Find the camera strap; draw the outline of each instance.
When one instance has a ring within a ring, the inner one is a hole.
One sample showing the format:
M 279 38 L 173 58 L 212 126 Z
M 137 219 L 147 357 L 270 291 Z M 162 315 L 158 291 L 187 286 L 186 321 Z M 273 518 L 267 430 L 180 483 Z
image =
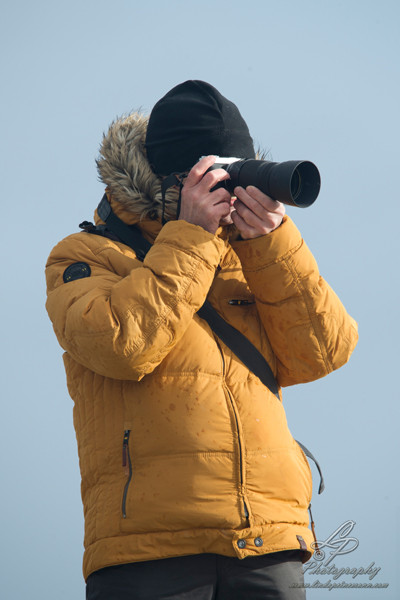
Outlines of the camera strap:
M 213 307 L 207 299 L 197 312 L 198 316 L 207 322 L 214 333 L 228 346 L 247 368 L 257 376 L 261 381 L 276 397 L 280 402 L 279 387 L 270 366 L 264 357 L 252 343 L 238 330 L 225 321 Z M 135 225 L 129 226 L 113 213 L 105 193 L 97 208 L 98 215 L 106 224 L 106 229 L 104 226 L 96 227 L 85 221 L 79 226 L 89 233 L 93 233 L 108 237 L 109 232 L 135 251 L 137 258 L 143 261 L 152 244 L 145 239 Z M 325 487 L 322 473 L 319 463 L 308 449 L 302 444 L 296 440 L 306 456 L 314 462 L 320 475 L 320 482 L 318 493 L 321 494 Z
M 181 202 L 181 198 L 183 183 L 184 178 L 187 177 L 185 173 L 174 172 L 170 174 L 170 175 L 163 179 L 161 186 L 162 200 L 162 212 L 161 221 L 164 226 L 168 220 L 165 218 L 166 204 L 166 193 L 170 187 L 177 186 L 179 189 L 179 194 L 178 198 L 177 207 L 176 218 L 178 219 L 180 212 Z

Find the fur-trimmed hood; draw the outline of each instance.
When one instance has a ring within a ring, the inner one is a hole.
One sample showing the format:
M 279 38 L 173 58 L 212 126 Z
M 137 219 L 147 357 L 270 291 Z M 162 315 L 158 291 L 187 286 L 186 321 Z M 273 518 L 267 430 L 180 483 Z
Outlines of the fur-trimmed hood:
M 148 116 L 135 112 L 126 116 L 122 116 L 111 123 L 108 132 L 104 134 L 99 156 L 96 162 L 100 179 L 107 187 L 112 199 L 118 202 L 125 210 L 136 215 L 140 218 L 162 219 L 162 202 L 161 185 L 162 179 L 153 172 L 147 158 L 145 144 Z M 176 218 L 178 195 L 178 189 L 171 188 L 166 192 L 165 217 L 169 220 Z

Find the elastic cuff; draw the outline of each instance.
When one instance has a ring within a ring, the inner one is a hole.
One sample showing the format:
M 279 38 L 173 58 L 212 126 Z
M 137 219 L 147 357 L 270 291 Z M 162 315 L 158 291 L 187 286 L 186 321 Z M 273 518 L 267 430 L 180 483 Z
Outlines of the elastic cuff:
M 155 245 L 162 244 L 166 244 L 179 250 L 193 255 L 215 267 L 219 264 L 221 257 L 226 250 L 224 241 L 213 234 L 208 232 L 200 226 L 194 225 L 183 220 L 171 221 L 164 225 L 157 237 L 155 241 Z
M 280 226 L 270 233 L 253 239 L 232 242 L 232 246 L 239 258 L 242 264 L 246 264 L 246 269 L 258 269 L 266 267 L 282 260 L 289 254 L 293 253 L 301 246 L 302 240 L 301 234 L 291 219 L 286 214 Z

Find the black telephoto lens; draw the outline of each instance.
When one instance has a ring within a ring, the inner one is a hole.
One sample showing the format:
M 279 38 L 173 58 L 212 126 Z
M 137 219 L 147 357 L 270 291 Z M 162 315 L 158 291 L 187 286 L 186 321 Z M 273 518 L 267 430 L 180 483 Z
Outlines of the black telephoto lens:
M 244 188 L 253 185 L 272 198 L 286 204 L 303 208 L 312 205 L 319 194 L 321 182 L 319 171 L 314 164 L 308 161 L 288 161 L 280 163 L 251 159 L 239 160 L 230 164 L 221 166 L 230 174 L 230 180 L 223 183 L 232 194 L 234 188 L 239 185 Z

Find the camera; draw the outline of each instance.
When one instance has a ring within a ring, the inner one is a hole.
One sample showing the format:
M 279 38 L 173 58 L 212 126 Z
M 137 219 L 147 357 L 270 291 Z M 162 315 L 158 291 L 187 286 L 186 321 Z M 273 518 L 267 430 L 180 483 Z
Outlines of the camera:
M 308 161 L 288 161 L 280 163 L 253 159 L 226 158 L 217 156 L 214 164 L 208 171 L 221 168 L 229 173 L 231 179 L 220 182 L 211 191 L 221 187 L 225 188 L 233 195 L 233 191 L 236 186 L 246 187 L 252 184 L 268 196 L 285 204 L 303 208 L 307 207 L 314 203 L 319 193 L 321 183 L 319 171 L 313 163 Z

